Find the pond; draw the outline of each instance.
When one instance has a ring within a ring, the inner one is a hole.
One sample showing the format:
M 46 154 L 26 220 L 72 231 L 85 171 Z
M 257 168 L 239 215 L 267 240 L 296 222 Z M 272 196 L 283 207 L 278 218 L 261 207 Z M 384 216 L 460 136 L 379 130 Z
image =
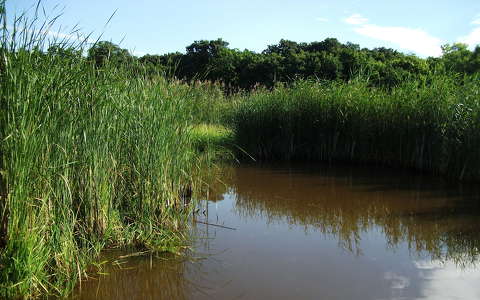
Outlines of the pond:
M 268 166 L 241 166 L 226 168 L 224 182 L 215 184 L 215 188 L 196 214 L 193 228 L 196 239 L 191 259 L 143 256 L 118 257 L 125 254 L 117 251 L 107 251 L 105 255 L 117 262 L 106 267 L 107 275 L 83 282 L 74 295 L 75 299 L 343 299 L 480 299 L 480 264 L 480 192 L 475 185 L 464 185 L 449 183 L 443 179 L 409 172 L 377 168 L 295 164 Z

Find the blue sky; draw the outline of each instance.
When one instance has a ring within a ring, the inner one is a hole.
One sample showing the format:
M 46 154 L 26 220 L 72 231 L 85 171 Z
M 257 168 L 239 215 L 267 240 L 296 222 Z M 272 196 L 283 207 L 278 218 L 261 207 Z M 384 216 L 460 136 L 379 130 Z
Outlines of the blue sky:
M 385 46 L 423 57 L 441 55 L 440 46 L 447 43 L 462 42 L 469 44 L 471 48 L 480 43 L 480 0 L 474 0 L 371 0 L 324 1 L 320 0 L 247 0 L 243 1 L 215 0 L 179 0 L 175 1 L 153 0 L 43 0 L 42 5 L 51 16 L 62 14 L 51 34 L 67 35 L 72 27 L 78 24 L 84 33 L 93 33 L 94 38 L 102 34 L 102 39 L 118 43 L 136 55 L 159 54 L 178 51 L 184 52 L 187 45 L 191 44 L 194 40 L 222 38 L 230 43 L 230 47 L 234 48 L 261 51 L 271 44 L 276 44 L 282 38 L 302 42 L 320 41 L 332 36 L 343 42 L 349 41 L 369 48 Z M 35 5 L 37 1 L 29 0 L 7 0 L 7 13 L 11 18 L 14 12 L 20 12 Z M 116 10 L 113 19 L 105 26 L 106 22 Z

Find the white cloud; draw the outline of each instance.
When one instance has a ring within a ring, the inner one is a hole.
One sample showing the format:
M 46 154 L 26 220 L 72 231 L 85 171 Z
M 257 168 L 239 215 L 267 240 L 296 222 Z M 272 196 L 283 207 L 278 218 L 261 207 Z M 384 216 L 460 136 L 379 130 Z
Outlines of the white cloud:
M 458 40 L 459 42 L 467 44 L 471 49 L 475 48 L 475 46 L 480 44 L 480 27 L 478 27 L 474 29 L 466 36 L 460 37 Z
M 96 42 L 88 36 L 83 34 L 78 31 L 73 31 L 70 33 L 64 33 L 59 30 L 55 31 L 49 28 L 43 29 L 42 31 L 35 29 L 29 29 L 25 27 L 19 27 L 15 28 L 8 24 L 7 29 L 10 33 L 8 34 L 12 35 L 15 30 L 17 37 L 20 36 L 21 38 L 25 37 L 24 32 L 31 34 L 37 35 L 37 37 L 45 36 L 49 36 L 58 42 L 63 41 L 70 42 L 74 41 L 91 43 Z
M 329 19 L 321 17 L 316 18 L 317 21 L 322 22 L 328 22 L 329 20 Z
M 345 22 L 352 25 L 359 25 L 364 24 L 368 22 L 368 19 L 359 14 L 354 14 L 344 19 L 344 23 Z
M 134 55 L 134 56 L 141 57 L 149 53 L 142 51 L 134 50 L 130 52 Z
M 389 27 L 370 24 L 365 24 L 354 28 L 354 31 L 362 35 L 372 38 L 393 43 L 400 48 L 414 52 L 422 56 L 438 56 L 442 55 L 441 46 L 444 43 L 440 39 L 430 35 L 423 30 L 404 27 Z

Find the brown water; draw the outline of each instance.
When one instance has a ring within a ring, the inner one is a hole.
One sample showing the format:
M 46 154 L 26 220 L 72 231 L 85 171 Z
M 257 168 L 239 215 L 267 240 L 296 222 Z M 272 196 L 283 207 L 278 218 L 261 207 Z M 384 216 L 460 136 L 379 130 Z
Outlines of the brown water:
M 195 234 L 199 237 L 195 244 L 194 259 L 182 260 L 145 256 L 118 258 L 123 253 L 107 252 L 106 259 L 116 260 L 116 264 L 107 264 L 106 271 L 109 275 L 86 281 L 75 295 L 76 299 L 350 299 L 480 299 L 480 265 L 476 262 L 480 256 L 480 193 L 474 186 L 450 185 L 441 179 L 381 169 L 294 165 L 290 166 L 262 167 L 244 166 L 230 169 L 224 186 L 220 184 L 208 205 L 208 211 L 202 209 L 196 217 L 198 221 L 230 227 L 226 228 L 196 223 Z

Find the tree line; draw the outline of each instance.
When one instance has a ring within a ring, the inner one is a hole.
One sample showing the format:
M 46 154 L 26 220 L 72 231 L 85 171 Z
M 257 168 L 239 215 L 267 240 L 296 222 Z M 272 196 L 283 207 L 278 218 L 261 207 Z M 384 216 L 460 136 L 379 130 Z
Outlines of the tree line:
M 221 39 L 196 41 L 187 47 L 185 53 L 178 52 L 159 55 L 145 55 L 141 57 L 135 57 L 127 50 L 107 41 L 100 41 L 89 49 L 87 58 L 100 67 L 108 61 L 115 64 L 123 64 L 134 61 L 149 74 L 161 74 L 187 81 L 202 80 L 222 83 L 228 89 L 232 91 L 251 89 L 257 85 L 271 87 L 280 82 L 288 83 L 297 79 L 310 79 L 337 81 L 348 81 L 360 75 L 368 78 L 372 86 L 392 87 L 409 78 L 428 80 L 430 74 L 447 73 L 469 75 L 480 71 L 480 44 L 471 52 L 465 44 L 458 43 L 442 45 L 443 56 L 437 58 L 431 57 L 425 59 L 384 47 L 372 49 L 362 48 L 356 44 L 348 42 L 344 44 L 332 37 L 319 42 L 302 43 L 281 39 L 278 44 L 268 46 L 265 50 L 259 53 L 248 50 L 231 49 L 228 42 Z

